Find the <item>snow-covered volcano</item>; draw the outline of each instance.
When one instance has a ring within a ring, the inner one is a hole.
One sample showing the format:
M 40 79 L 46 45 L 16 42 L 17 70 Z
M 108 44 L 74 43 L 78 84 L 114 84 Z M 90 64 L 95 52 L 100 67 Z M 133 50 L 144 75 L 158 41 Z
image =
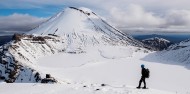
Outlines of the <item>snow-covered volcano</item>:
M 82 46 L 90 44 L 99 44 L 104 43 L 102 44 L 107 44 L 118 45 L 116 44 L 129 45 L 127 44 L 138 46 L 143 46 L 143 44 L 142 43 L 137 41 L 130 36 L 123 33 L 114 27 L 109 24 L 99 16 L 93 12 L 89 9 L 85 8 L 79 8 L 69 7 L 71 8 L 67 8 L 61 12 L 60 12 L 38 27 L 29 32 L 28 34 L 45 35 L 57 35 L 63 37 L 68 40 L 69 43 L 70 41 L 70 44 L 75 43 L 75 47 L 77 44 Z

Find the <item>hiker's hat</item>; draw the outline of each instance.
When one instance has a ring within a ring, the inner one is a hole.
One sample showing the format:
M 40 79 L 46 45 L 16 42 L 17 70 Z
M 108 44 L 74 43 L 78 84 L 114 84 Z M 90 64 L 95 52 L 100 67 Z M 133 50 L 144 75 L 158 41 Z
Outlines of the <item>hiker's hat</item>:
M 145 65 L 143 64 L 142 63 L 141 68 L 144 68 Z

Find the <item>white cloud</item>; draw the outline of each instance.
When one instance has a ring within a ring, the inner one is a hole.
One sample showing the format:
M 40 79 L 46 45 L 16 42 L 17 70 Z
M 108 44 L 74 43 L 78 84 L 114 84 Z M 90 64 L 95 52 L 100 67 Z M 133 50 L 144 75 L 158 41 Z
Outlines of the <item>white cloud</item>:
M 167 14 L 166 19 L 169 25 L 180 26 L 186 25 L 190 25 L 190 10 L 173 10 L 171 11 Z
M 159 27 L 163 31 L 164 28 L 166 32 L 167 31 L 189 31 L 190 33 L 190 10 L 168 10 L 161 14 L 158 14 L 158 13 L 145 10 L 142 6 L 134 4 L 130 4 L 132 5 L 127 6 L 127 8 L 122 8 L 116 7 L 112 8 L 109 10 L 110 14 L 108 21 L 110 19 L 112 23 L 121 29 L 130 29 L 132 28 L 136 30 L 138 29 L 143 30 L 143 28 L 147 30 L 147 29 L 151 29 L 151 30 L 148 31 L 153 31 L 152 29 L 160 30 Z
M 133 5 L 127 6 L 129 7 L 125 10 L 120 9 L 115 7 L 110 10 L 111 18 L 112 16 L 111 20 L 117 24 L 117 26 L 122 27 L 161 27 L 164 23 L 165 25 L 165 21 L 164 19 L 159 17 L 159 16 L 154 15 L 152 12 L 148 12 L 144 10 L 141 6 L 132 4 Z
M 9 30 L 11 32 L 26 32 L 32 29 L 37 26 L 41 23 L 45 21 L 46 20 L 48 19 L 46 18 L 40 18 L 36 17 L 26 14 L 18 14 L 17 13 L 7 16 L 0 16 L 0 33 L 3 32 L 5 33 L 6 31 L 8 34 Z
M 30 8 L 43 8 L 43 7 L 48 5 L 63 6 L 63 7 L 67 6 L 86 7 L 90 8 L 98 14 L 104 17 L 109 21 L 115 25 L 119 27 L 128 28 L 151 28 L 174 29 L 189 29 L 190 31 L 190 9 L 190 5 L 189 7 L 190 1 L 188 0 L 174 0 L 176 1 L 170 0 L 93 0 L 95 1 L 89 0 L 2 0 L 0 4 L 0 8 L 25 8 L 23 9 Z M 11 26 L 16 28 L 16 26 L 21 29 L 22 25 L 23 26 L 27 27 L 23 23 L 28 23 L 23 20 L 18 24 L 20 24 L 21 25 L 16 25 L 18 23 L 6 22 L 6 25 L 9 27 L 14 24 L 14 26 Z M 32 27 L 32 23 L 36 25 L 35 20 L 38 22 L 41 18 L 34 17 L 34 22 L 29 23 Z M 30 17 L 26 18 L 24 19 L 31 19 Z M 0 31 L 2 29 L 1 25 L 0 27 Z M 4 29 L 7 26 L 3 26 Z M 27 28 L 22 28 L 25 29 Z

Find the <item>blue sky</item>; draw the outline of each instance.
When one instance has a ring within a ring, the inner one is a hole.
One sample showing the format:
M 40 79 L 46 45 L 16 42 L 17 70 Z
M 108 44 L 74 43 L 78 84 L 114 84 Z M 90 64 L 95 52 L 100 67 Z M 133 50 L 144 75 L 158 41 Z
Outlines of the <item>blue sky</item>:
M 22 14 L 27 14 L 39 17 L 49 17 L 55 14 L 56 13 L 57 13 L 62 10 L 63 10 L 65 6 L 45 6 L 42 8 L 33 8 L 25 9 L 17 8 L 19 9 L 15 8 L 9 8 L 11 9 L 8 8 L 0 9 L 1 12 L 0 13 L 1 16 L 6 16 L 11 15 L 15 13 Z
M 120 29 L 125 31 L 130 30 L 144 30 L 150 31 L 159 30 L 168 32 L 169 31 L 181 32 L 180 31 L 190 32 L 190 5 L 189 7 L 190 1 L 188 0 L 174 0 L 176 1 L 170 0 L 92 0 L 38 0 L 0 0 L 0 34 L 4 34 L 6 33 L 11 34 L 17 32 L 26 32 L 32 29 L 55 14 L 61 11 L 65 8 L 69 6 L 80 7 L 85 7 L 89 8 L 93 11 L 98 14 L 105 19 L 110 23 Z

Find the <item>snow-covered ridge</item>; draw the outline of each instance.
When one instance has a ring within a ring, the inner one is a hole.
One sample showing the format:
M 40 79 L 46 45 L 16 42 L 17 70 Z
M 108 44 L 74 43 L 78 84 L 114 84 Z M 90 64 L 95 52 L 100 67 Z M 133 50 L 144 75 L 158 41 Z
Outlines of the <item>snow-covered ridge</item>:
M 1 51 L 0 50 L 1 56 L 0 61 L 1 69 L 0 67 L 1 78 L 8 82 L 12 83 L 13 82 L 40 82 L 45 78 L 43 74 L 38 71 L 35 65 L 35 63 L 36 59 L 45 56 L 50 55 L 52 54 L 63 50 L 60 43 L 62 43 L 63 42 L 53 37 L 46 36 L 40 37 L 42 36 L 24 35 L 14 35 L 13 40 L 8 44 L 4 45 Z
M 160 42 L 162 41 L 167 42 L 169 43 L 170 41 L 163 38 L 156 37 L 152 38 L 144 39 L 143 41 L 156 40 Z
M 189 47 L 190 45 L 190 39 L 186 39 L 188 40 L 181 41 L 180 43 L 175 43 L 177 44 L 172 45 L 167 49 L 169 50 L 176 50 L 182 48 Z

